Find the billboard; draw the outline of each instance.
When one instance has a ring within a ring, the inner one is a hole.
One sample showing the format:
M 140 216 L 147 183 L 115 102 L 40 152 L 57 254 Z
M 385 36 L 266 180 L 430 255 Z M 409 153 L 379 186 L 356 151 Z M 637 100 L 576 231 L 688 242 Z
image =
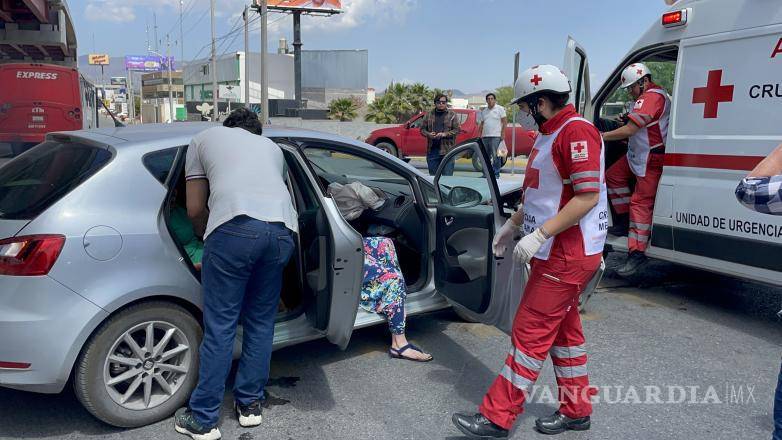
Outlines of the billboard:
M 88 54 L 88 64 L 93 65 L 109 65 L 110 58 L 108 54 Z
M 168 68 L 168 62 L 169 58 L 152 55 L 136 56 L 125 56 L 125 67 L 127 70 L 147 72 L 151 72 L 166 71 Z M 170 57 L 171 67 L 172 70 L 176 70 L 173 57 Z
M 337 13 L 342 12 L 341 0 L 268 0 L 267 3 L 269 9 L 278 10 L 296 10 L 318 12 L 326 12 Z
M 125 77 L 111 77 L 110 80 L 110 85 L 118 85 L 123 86 L 127 84 L 127 78 Z

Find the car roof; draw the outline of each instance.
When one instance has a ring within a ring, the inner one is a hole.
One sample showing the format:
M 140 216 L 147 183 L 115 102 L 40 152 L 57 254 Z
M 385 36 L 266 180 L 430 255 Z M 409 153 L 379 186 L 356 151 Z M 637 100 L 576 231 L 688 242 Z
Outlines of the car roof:
M 55 132 L 47 134 L 47 138 L 66 136 L 73 139 L 80 139 L 110 145 L 119 152 L 130 149 L 140 149 L 142 153 L 189 144 L 191 138 L 200 132 L 212 127 L 220 126 L 220 124 L 211 122 L 183 122 L 175 123 L 143 124 L 63 132 Z M 269 125 L 263 127 L 263 135 L 270 138 L 287 138 L 312 139 L 337 142 L 364 149 L 375 155 L 383 156 L 387 160 L 392 160 L 398 165 L 422 174 L 419 170 L 408 163 L 388 154 L 383 151 L 358 140 L 336 134 L 295 127 Z

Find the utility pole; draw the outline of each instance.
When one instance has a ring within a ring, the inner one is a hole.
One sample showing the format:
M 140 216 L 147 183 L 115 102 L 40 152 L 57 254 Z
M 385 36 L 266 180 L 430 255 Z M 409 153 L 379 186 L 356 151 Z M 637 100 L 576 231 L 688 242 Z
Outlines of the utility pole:
M 126 84 L 127 90 L 129 97 L 128 111 L 128 115 L 132 124 L 134 123 L 135 117 L 134 99 L 132 85 L 132 70 L 126 70 L 127 74 L 127 80 Z
M 243 14 L 244 22 L 244 50 L 245 54 L 244 65 L 244 98 L 245 108 L 250 108 L 250 101 L 249 97 L 250 85 L 249 87 L 250 81 L 249 68 L 250 64 L 249 41 L 249 9 L 248 5 L 245 5 Z
M 295 82 L 295 97 L 298 111 L 302 109 L 303 102 L 302 97 L 302 82 L 301 59 L 301 48 L 302 44 L 301 39 L 301 12 L 296 10 L 293 14 L 294 36 L 294 40 L 293 44 L 294 48 L 294 60 Z
M 180 28 L 180 44 L 181 54 L 180 63 L 183 63 L 185 58 L 184 57 L 184 51 L 183 28 L 183 6 L 184 0 L 180 0 L 179 4 L 180 6 L 180 18 L 179 22 Z
M 155 47 L 155 51 L 159 53 L 159 47 L 158 34 L 157 32 L 158 28 L 156 18 L 156 13 L 153 13 L 154 29 Z
M 267 60 L 268 44 L 268 15 L 267 0 L 260 0 L 261 28 L 261 46 L 260 50 L 261 68 L 261 122 L 266 124 L 269 120 L 268 105 L 268 89 L 269 85 Z
M 218 121 L 218 114 L 219 110 L 218 105 L 218 95 L 216 59 L 215 22 L 215 0 L 210 0 L 211 26 L 211 58 L 212 80 L 213 109 L 212 120 L 214 122 Z
M 172 123 L 175 119 L 175 113 L 173 97 L 172 76 L 172 68 L 170 48 L 170 38 L 167 33 L 167 51 L 168 77 L 169 107 L 170 115 L 170 119 Z

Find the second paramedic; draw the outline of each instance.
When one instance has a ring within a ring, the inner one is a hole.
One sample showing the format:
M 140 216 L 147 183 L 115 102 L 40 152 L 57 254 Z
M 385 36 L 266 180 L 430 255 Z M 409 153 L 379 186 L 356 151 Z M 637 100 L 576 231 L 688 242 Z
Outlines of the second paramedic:
M 621 276 L 632 275 L 646 260 L 645 254 L 651 235 L 653 212 L 657 189 L 662 174 L 667 133 L 671 108 L 671 100 L 666 91 L 654 82 L 650 71 L 647 66 L 641 63 L 635 63 L 627 67 L 622 73 L 620 87 L 625 88 L 636 101 L 633 109 L 627 116 L 628 122 L 623 127 L 602 134 L 604 141 L 618 141 L 628 139 L 628 154 L 612 165 L 606 172 L 606 176 L 609 198 L 615 211 L 614 226 L 610 232 L 614 235 L 628 235 L 629 256 L 624 266 L 617 271 Z M 630 190 L 633 180 L 635 184 L 634 190 Z
M 580 116 L 568 101 L 571 89 L 568 79 L 556 66 L 540 65 L 527 70 L 520 75 L 514 87 L 514 103 L 518 103 L 526 122 L 533 118 L 540 131 L 530 155 L 523 184 L 524 191 L 522 209 L 514 214 L 494 237 L 493 246 L 494 255 L 502 255 L 521 226 L 525 233 L 514 249 L 514 259 L 520 264 L 531 263 L 531 273 L 513 322 L 510 350 L 500 373 L 486 394 L 476 414 L 454 414 L 452 420 L 460 431 L 472 438 L 505 438 L 523 409 L 524 403 L 549 355 L 552 359 L 561 402 L 559 410 L 552 415 L 536 420 L 536 429 L 547 434 L 555 434 L 570 430 L 590 429 L 591 397 L 593 390 L 589 385 L 585 341 L 578 309 L 579 294 L 600 267 L 607 228 L 607 193 L 604 181 L 604 155 L 600 133 L 591 123 Z

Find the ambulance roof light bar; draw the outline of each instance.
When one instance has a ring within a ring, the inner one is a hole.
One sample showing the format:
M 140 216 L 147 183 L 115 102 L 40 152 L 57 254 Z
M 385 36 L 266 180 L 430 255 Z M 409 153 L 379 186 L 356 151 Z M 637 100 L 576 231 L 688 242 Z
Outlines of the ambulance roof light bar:
M 678 11 L 670 12 L 663 14 L 661 24 L 666 28 L 670 28 L 682 26 L 686 26 L 688 19 L 688 9 L 683 9 Z

